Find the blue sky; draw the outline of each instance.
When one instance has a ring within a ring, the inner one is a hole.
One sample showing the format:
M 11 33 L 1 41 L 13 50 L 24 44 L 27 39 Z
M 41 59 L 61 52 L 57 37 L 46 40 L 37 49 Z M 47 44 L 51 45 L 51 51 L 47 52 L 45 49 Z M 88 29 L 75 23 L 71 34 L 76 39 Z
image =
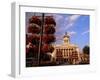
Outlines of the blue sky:
M 89 15 L 85 15 L 73 14 L 60 14 L 56 13 L 58 14 L 49 13 L 45 13 L 45 15 L 53 16 L 55 20 L 57 25 L 56 26 L 56 34 L 55 32 L 56 38 L 56 42 L 54 43 L 58 44 L 62 44 L 63 42 L 63 37 L 65 33 L 65 32 L 69 32 L 68 33 L 70 36 L 71 43 L 74 44 L 78 45 L 81 49 L 86 45 L 89 45 L 89 35 L 90 37 L 89 33 L 90 35 L 89 29 L 90 23 L 89 25 L 90 17 Z M 34 13 L 29 12 L 29 13 L 26 14 L 26 18 L 27 20 L 25 21 L 28 21 L 28 18 L 32 16 L 33 14 L 34 16 Z M 37 15 L 41 15 L 41 13 L 35 13 L 36 16 Z M 27 23 L 26 24 L 27 26 Z
M 56 44 L 62 44 L 63 40 L 62 42 L 62 38 L 65 33 L 65 32 L 69 32 L 68 33 L 70 36 L 71 43 L 74 44 L 78 45 L 81 49 L 86 45 L 89 45 L 89 25 L 90 27 L 89 20 L 90 22 L 89 17 L 89 15 L 85 15 L 71 14 L 55 14 L 56 17 L 54 17 L 56 21 L 57 24 L 56 29 L 57 27 L 56 32 L 56 34 L 54 34 L 58 37 L 57 38 Z M 58 17 L 60 18 L 56 19 L 58 15 Z
M 64 32 L 68 32 L 68 33 L 70 36 L 71 43 L 78 45 L 81 49 L 86 45 L 89 45 L 89 16 L 87 15 L 83 15 L 69 14 L 71 15 L 67 14 L 64 15 L 62 14 L 59 15 L 62 16 L 58 22 L 57 20 L 57 25 L 60 25 L 55 27 L 58 28 L 60 28 L 56 31 L 56 35 L 59 37 L 57 41 L 55 42 L 58 44 L 62 44 L 62 40 L 61 41 L 60 36 L 62 38 L 62 36 L 66 33 Z

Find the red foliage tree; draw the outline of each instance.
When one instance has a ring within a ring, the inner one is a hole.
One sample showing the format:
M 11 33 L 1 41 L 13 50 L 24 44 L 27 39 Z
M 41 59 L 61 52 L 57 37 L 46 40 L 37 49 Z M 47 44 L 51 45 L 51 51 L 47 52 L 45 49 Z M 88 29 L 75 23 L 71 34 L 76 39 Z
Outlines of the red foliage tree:
M 41 49 L 42 53 L 46 53 L 49 52 L 49 45 L 47 44 L 43 44 L 42 48 Z
M 31 52 L 37 52 L 38 51 L 38 47 L 37 46 L 32 44 L 33 43 L 30 43 L 26 45 L 26 52 L 27 54 Z
M 28 35 L 27 33 L 26 38 L 26 54 L 27 52 L 26 57 L 30 57 L 39 58 L 37 57 L 39 49 L 40 48 L 40 58 L 39 56 L 40 60 L 46 60 L 44 61 L 49 60 L 50 60 L 50 55 L 46 54 L 48 53 L 52 53 L 54 51 L 54 47 L 52 46 L 52 42 L 55 42 L 56 39 L 54 33 L 55 33 L 55 29 L 56 23 L 53 17 L 51 16 L 45 16 L 44 18 L 44 22 L 42 26 L 42 19 L 41 21 L 40 16 L 32 16 L 29 20 L 29 25 L 27 29 L 28 29 L 28 33 L 31 33 L 31 35 Z M 41 29 L 42 27 L 43 25 L 43 29 Z M 41 41 L 41 45 L 40 43 Z M 41 47 L 39 47 L 40 45 Z M 42 30 L 44 31 L 41 31 Z M 44 33 L 41 33 L 42 32 Z
M 45 20 L 45 24 L 48 24 L 46 25 L 51 24 L 57 25 L 56 24 L 56 23 L 53 17 L 51 16 L 46 16 Z
M 29 41 L 30 43 L 37 44 L 38 41 L 39 43 L 40 36 L 36 34 L 31 34 L 33 35 L 28 35 L 26 38 L 26 42 L 28 45 Z
M 54 34 L 55 33 L 55 29 L 53 25 L 46 25 L 44 28 L 44 33 L 47 34 Z
M 40 27 L 39 26 L 34 24 L 30 24 L 28 28 L 28 32 L 31 33 L 35 34 L 33 33 L 39 33 L 40 31 Z
M 43 44 L 43 46 L 41 48 L 41 52 L 45 54 L 47 53 L 51 53 L 51 55 L 54 50 L 54 47 L 50 44 Z
M 34 23 L 40 26 L 41 26 L 41 20 L 39 16 L 32 16 L 29 20 L 29 24 Z
M 54 42 L 55 40 L 55 36 L 51 34 L 44 34 L 43 36 L 43 40 L 44 42 L 49 44 L 50 43 Z

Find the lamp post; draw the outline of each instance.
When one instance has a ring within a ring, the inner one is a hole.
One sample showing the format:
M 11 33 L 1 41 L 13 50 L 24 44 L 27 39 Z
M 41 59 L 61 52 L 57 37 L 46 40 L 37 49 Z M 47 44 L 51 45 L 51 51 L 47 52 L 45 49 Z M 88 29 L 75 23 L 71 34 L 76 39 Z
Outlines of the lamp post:
M 40 41 L 39 45 L 38 58 L 38 65 L 40 65 L 41 57 L 40 59 L 41 54 L 41 50 L 42 42 L 43 31 L 44 21 L 44 13 L 42 13 L 42 17 L 41 26 L 40 36 L 40 40 L 39 43 Z

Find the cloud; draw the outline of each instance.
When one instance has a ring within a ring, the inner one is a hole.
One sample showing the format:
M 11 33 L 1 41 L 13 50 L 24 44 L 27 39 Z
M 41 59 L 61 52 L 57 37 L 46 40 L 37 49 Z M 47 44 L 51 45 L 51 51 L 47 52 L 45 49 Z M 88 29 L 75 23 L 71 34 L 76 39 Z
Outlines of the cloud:
M 72 15 L 69 17 L 69 21 L 72 22 L 76 21 L 80 16 L 81 15 Z
M 55 14 L 49 13 L 45 15 L 48 16 L 52 16 L 56 19 L 54 20 L 58 20 L 57 21 L 63 18 L 63 16 L 59 14 Z
M 66 34 L 64 33 L 62 34 L 56 34 L 56 40 L 62 40 L 64 35 Z M 67 31 L 68 35 L 73 36 L 71 35 L 75 35 L 78 34 L 74 31 L 68 31 L 68 33 Z
M 70 36 L 78 34 L 74 31 L 68 31 L 68 33 Z
M 53 14 L 54 17 L 56 21 L 58 21 L 62 19 L 64 17 L 61 15 L 57 14 Z
M 57 40 L 62 40 L 63 36 L 62 38 L 62 35 L 59 35 L 57 36 L 56 37 Z
M 81 35 L 85 35 L 85 34 L 89 33 L 89 30 L 87 30 L 83 32 L 82 31 Z
M 73 26 L 78 19 L 81 15 L 75 15 L 77 14 L 73 15 L 72 15 L 68 17 L 66 17 L 65 22 L 65 24 L 64 25 L 66 30 Z

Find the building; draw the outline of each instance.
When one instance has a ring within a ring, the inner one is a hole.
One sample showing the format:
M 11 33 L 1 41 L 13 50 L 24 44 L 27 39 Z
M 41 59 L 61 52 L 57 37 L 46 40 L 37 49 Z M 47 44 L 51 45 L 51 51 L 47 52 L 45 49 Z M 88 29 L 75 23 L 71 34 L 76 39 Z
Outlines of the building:
M 79 53 L 79 49 L 77 45 L 73 44 L 70 43 L 70 35 L 69 37 L 68 33 L 66 33 L 63 38 L 63 44 L 59 45 L 55 45 L 55 47 L 54 45 L 55 49 L 52 55 L 53 59 L 54 60 L 55 60 L 57 64 L 79 64 L 80 60 L 80 59 L 79 55 L 80 57 Z

